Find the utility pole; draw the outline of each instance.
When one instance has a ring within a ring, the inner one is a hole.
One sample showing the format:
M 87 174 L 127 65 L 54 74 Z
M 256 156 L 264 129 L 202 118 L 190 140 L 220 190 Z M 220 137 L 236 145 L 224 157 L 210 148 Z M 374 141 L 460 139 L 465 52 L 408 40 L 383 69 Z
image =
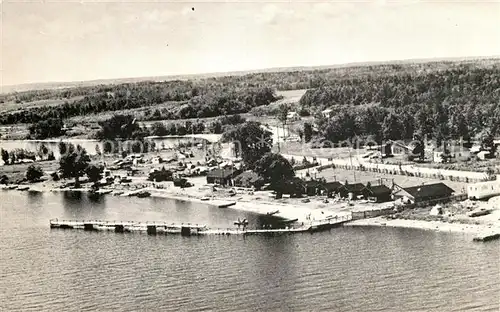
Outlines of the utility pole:
M 349 153 L 350 163 L 351 167 L 353 167 L 352 158 L 351 151 L 351 147 L 349 147 Z M 353 176 L 355 182 L 356 180 L 355 169 L 354 171 L 353 169 Z

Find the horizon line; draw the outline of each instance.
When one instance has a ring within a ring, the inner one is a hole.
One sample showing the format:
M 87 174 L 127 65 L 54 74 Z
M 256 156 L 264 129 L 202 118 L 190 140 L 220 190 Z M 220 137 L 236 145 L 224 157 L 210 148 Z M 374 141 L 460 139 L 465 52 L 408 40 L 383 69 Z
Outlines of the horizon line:
M 179 78 L 182 76 L 201 79 L 204 78 L 209 78 L 217 76 L 225 76 L 242 75 L 267 72 L 274 72 L 300 70 L 311 70 L 324 68 L 365 66 L 376 65 L 411 62 L 420 63 L 430 63 L 442 61 L 467 61 L 495 59 L 500 59 L 500 55 L 477 55 L 475 56 L 449 57 L 415 58 L 372 61 L 363 61 L 342 63 L 323 65 L 299 65 L 281 66 L 261 68 L 245 69 L 241 69 L 228 71 L 214 72 L 209 72 L 189 73 L 183 74 L 177 73 L 161 75 L 118 77 L 111 77 L 97 78 L 85 80 L 61 81 L 37 81 L 5 85 L 1 85 L 0 93 L 24 92 L 34 90 L 39 90 L 44 89 L 44 84 L 46 89 L 57 89 L 57 86 L 50 87 L 50 85 L 61 84 L 60 88 L 69 88 L 74 87 L 79 84 L 106 84 L 107 81 L 111 85 L 115 79 L 117 84 L 126 83 L 126 80 L 138 80 L 135 82 L 146 81 L 155 81 L 155 78 L 161 78 L 166 81 L 171 80 L 184 80 L 188 78 Z M 21 90 L 23 91 L 10 90 L 6 92 L 3 91 L 4 88 L 28 87 L 33 84 L 33 89 Z M 198 76 L 209 76 L 207 77 L 196 77 Z

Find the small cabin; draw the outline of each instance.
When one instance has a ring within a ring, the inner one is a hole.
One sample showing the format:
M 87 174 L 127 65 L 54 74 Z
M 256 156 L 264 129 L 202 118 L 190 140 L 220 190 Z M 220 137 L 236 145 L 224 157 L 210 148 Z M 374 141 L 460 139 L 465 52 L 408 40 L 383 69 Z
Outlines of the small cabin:
M 374 202 L 384 202 L 391 201 L 392 197 L 391 199 L 392 192 L 390 188 L 382 184 L 381 185 L 377 185 L 373 186 L 368 185 L 363 189 L 363 193 L 364 197 Z
M 331 109 L 326 109 L 321 112 L 322 116 L 329 119 L 330 118 L 331 118 L 333 110 Z
M 340 187 L 337 192 L 339 193 L 341 197 L 346 198 L 348 197 L 353 198 L 357 198 L 358 196 L 363 195 L 363 190 L 365 189 L 365 185 L 361 183 L 355 183 L 351 184 L 345 184 Z
M 217 184 L 225 186 L 228 185 L 234 186 L 234 178 L 241 173 L 241 171 L 234 168 L 218 168 L 220 169 L 215 169 L 207 173 L 207 183 L 210 184 Z

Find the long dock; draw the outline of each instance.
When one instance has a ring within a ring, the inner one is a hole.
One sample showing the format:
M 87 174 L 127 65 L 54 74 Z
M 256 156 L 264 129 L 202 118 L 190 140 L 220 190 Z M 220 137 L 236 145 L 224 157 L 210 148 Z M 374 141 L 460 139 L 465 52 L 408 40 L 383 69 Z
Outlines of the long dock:
M 133 232 L 145 232 L 149 234 L 175 234 L 183 236 L 214 235 L 269 235 L 290 234 L 308 232 L 318 232 L 331 229 L 351 220 L 349 216 L 315 221 L 295 227 L 291 227 L 275 229 L 259 229 L 239 228 L 213 229 L 209 228 L 205 225 L 185 223 L 149 222 L 123 221 L 83 220 L 62 220 L 54 219 L 50 220 L 50 229 L 79 229 L 87 231 L 113 231 L 118 233 Z

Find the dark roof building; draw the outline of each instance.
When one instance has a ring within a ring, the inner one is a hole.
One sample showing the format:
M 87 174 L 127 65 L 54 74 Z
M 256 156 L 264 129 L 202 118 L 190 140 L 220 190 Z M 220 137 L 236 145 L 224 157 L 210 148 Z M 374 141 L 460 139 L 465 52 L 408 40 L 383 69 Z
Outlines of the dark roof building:
M 377 202 L 383 202 L 390 201 L 391 199 L 392 192 L 390 188 L 382 184 L 380 185 L 370 186 L 366 186 L 363 190 L 363 194 L 366 198 L 371 199 Z
M 228 184 L 232 185 L 233 184 L 233 180 L 237 175 L 241 173 L 241 171 L 233 168 L 222 169 L 218 168 L 220 169 L 215 169 L 207 173 L 207 183 L 212 184 L 228 185 Z
M 366 186 L 361 183 L 355 183 L 351 184 L 345 184 L 340 187 L 336 192 L 340 193 L 341 197 L 347 197 L 351 192 L 355 197 L 363 194 L 363 190 Z
M 333 197 L 334 194 L 338 192 L 339 189 L 343 186 L 340 182 L 336 181 L 332 181 L 334 182 L 328 182 L 323 184 L 322 187 L 324 191 L 324 195 L 328 196 L 329 197 Z
M 442 199 L 450 197 L 455 191 L 443 183 L 435 183 L 433 184 L 429 184 L 417 186 L 412 187 L 404 188 L 394 193 L 394 198 L 401 198 L 406 201 L 413 202 L 421 202 L 436 199 Z
M 264 184 L 264 182 L 263 178 L 256 173 L 252 171 L 245 171 L 238 175 L 234 178 L 234 182 L 235 186 L 243 187 L 247 187 L 248 188 L 253 186 L 258 189 Z

